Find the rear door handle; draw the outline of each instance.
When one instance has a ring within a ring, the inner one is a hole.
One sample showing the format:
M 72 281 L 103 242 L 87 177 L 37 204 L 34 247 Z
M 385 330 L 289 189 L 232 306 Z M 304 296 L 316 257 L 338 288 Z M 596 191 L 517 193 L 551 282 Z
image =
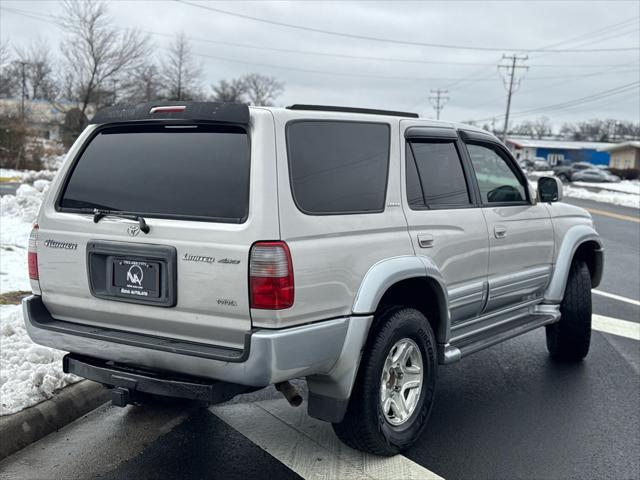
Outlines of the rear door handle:
M 507 228 L 501 225 L 497 225 L 495 226 L 494 227 L 494 232 L 495 238 L 502 238 L 506 237 L 507 233 Z
M 430 234 L 418 234 L 417 239 L 418 239 L 418 243 L 421 248 L 433 248 L 434 236 Z

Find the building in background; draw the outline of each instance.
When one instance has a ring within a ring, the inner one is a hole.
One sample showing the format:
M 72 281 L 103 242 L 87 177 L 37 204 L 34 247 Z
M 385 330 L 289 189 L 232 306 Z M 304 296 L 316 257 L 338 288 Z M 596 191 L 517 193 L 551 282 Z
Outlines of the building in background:
M 24 104 L 25 110 L 25 123 L 28 127 L 30 131 L 29 136 L 58 141 L 61 137 L 61 127 L 64 121 L 64 112 L 53 106 L 50 102 L 43 100 L 26 100 Z M 0 118 L 12 116 L 16 118 L 20 117 L 21 105 L 21 99 L 0 99 Z
M 610 154 L 609 166 L 612 168 L 621 170 L 632 169 L 640 170 L 640 141 L 626 141 L 628 142 L 619 143 L 603 149 Z
M 517 160 L 534 160 L 536 157 L 545 159 L 551 166 L 577 162 L 588 162 L 594 164 L 609 165 L 610 153 L 606 150 L 616 145 L 611 143 L 557 140 L 535 139 L 511 137 L 506 139 L 506 144 Z

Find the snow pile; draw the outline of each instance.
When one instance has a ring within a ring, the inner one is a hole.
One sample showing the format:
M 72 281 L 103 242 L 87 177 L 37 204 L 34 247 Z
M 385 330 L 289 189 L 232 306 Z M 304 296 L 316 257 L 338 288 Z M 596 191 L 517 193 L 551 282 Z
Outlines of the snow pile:
M 15 195 L 7 195 L 0 198 L 0 293 L 30 289 L 26 265 L 28 240 L 32 226 L 36 219 L 40 205 L 50 185 L 49 181 L 41 179 L 34 181 L 33 185 L 23 184 L 19 187 Z
M 51 397 L 55 391 L 80 379 L 62 372 L 61 360 L 65 352 L 52 349 L 34 344 L 27 335 L 22 316 L 21 305 L 2 305 L 0 309 L 0 415 L 11 414 Z M 51 171 L 23 171 L 16 175 L 9 171 L 2 170 L 12 176 L 20 176 L 23 182 L 14 195 L 0 196 L 0 293 L 31 290 L 27 272 L 27 250 L 29 235 L 41 204 L 49 188 L 51 180 L 57 172 Z
M 80 378 L 62 372 L 61 363 L 64 352 L 37 345 L 30 340 L 26 332 L 22 316 L 21 306 L 17 305 L 13 306 L 0 306 L 0 415 L 5 415 L 17 412 L 51 397 L 55 391 L 69 384 L 77 382 Z
M 46 170 L 57 172 L 62 165 L 66 157 L 66 153 L 62 155 L 54 155 L 43 158 L 42 164 Z
M 602 190 L 598 191 L 594 191 L 583 188 L 567 185 L 563 185 L 564 196 L 573 198 L 590 200 L 600 202 L 608 203 L 621 206 L 640 209 L 640 195 L 611 191 Z
M 25 172 L 24 170 L 20 170 L 4 168 L 0 168 L 0 178 L 9 179 L 17 179 L 14 181 L 17 181 L 22 178 L 22 177 Z
M 32 184 L 39 180 L 45 180 L 50 182 L 54 178 L 58 171 L 50 170 L 41 170 L 39 171 L 24 171 L 21 181 L 23 183 Z
M 640 180 L 624 180 L 618 183 L 609 183 L 597 184 L 585 182 L 573 182 L 572 185 L 583 187 L 595 188 L 599 188 L 605 190 L 615 191 L 625 193 L 640 195 Z

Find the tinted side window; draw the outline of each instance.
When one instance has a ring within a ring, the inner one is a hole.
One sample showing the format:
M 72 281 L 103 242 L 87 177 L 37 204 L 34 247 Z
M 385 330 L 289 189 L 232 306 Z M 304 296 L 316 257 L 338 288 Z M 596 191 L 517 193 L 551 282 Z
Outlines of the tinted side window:
M 389 156 L 390 129 L 387 124 L 323 121 L 299 121 L 288 124 L 287 131 L 288 154 L 292 191 L 296 204 L 303 212 L 311 214 L 330 214 L 380 212 L 384 210 Z
M 500 156 L 496 151 L 489 147 L 475 144 L 467 144 L 468 150 L 478 183 L 483 203 L 517 202 L 526 201 L 525 189 L 517 176 L 505 159 Z
M 406 160 L 407 178 L 407 198 L 409 205 L 413 210 L 427 207 L 464 206 L 471 203 L 461 162 L 455 143 L 450 141 L 440 141 L 418 142 L 407 142 Z

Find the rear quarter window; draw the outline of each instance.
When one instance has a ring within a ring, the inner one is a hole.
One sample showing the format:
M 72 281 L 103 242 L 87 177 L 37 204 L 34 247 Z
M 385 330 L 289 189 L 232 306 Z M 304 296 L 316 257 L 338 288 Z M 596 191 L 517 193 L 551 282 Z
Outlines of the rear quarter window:
M 76 161 L 59 200 L 59 210 L 91 211 L 95 208 L 157 217 L 178 218 L 236 223 L 242 223 L 248 215 L 249 199 L 250 149 L 248 135 L 243 129 L 234 127 L 188 126 L 146 125 L 148 126 L 111 127 L 103 129 L 93 136 Z
M 390 128 L 389 124 L 379 123 L 337 121 L 319 121 L 305 120 L 290 122 L 287 126 L 287 145 L 292 193 L 298 208 L 305 213 L 319 215 L 383 212 L 384 208 L 389 160 Z

